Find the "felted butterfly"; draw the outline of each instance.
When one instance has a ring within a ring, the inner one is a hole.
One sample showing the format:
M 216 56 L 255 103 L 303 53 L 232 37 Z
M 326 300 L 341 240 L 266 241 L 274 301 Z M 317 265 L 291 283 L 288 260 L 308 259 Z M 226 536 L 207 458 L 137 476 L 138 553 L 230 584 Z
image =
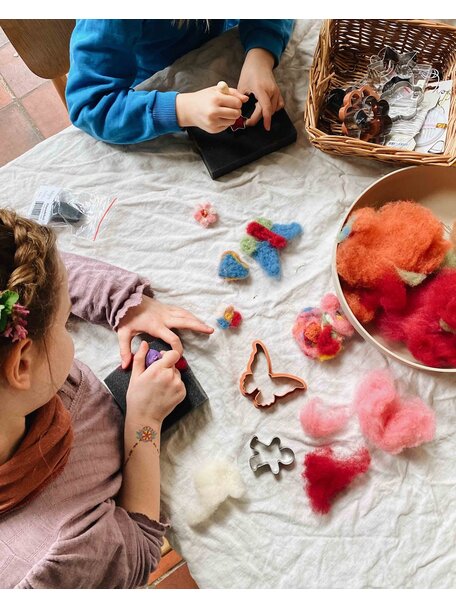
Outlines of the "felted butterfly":
M 252 351 L 245 371 L 240 378 L 240 389 L 242 394 L 247 397 L 253 399 L 253 404 L 258 408 L 266 408 L 270 407 L 279 399 L 283 398 L 297 390 L 306 390 L 307 386 L 304 380 L 294 375 L 273 373 L 270 357 L 267 349 L 263 342 L 256 340 L 252 344 Z
M 295 222 L 288 224 L 277 224 L 266 218 L 258 218 L 254 221 L 249 223 L 246 229 L 247 235 L 241 241 L 241 250 L 255 259 L 266 273 L 272 278 L 279 279 L 281 274 L 281 266 L 279 252 L 287 246 L 290 240 L 294 239 L 302 233 L 302 228 L 299 224 Z

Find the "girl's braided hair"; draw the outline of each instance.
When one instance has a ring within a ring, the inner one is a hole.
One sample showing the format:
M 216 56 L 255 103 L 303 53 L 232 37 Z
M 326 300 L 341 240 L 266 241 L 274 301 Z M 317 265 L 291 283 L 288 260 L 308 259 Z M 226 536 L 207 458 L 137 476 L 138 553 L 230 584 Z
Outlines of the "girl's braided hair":
M 59 277 L 59 259 L 56 246 L 56 236 L 52 229 L 20 216 L 13 210 L 0 208 L 0 291 L 9 290 L 19 292 L 19 304 L 28 308 L 30 312 L 27 318 L 27 326 L 28 336 L 34 340 L 41 340 L 46 334 L 51 325 L 57 308 L 60 282 Z M 0 360 L 3 360 L 12 344 L 10 339 L 0 336 Z

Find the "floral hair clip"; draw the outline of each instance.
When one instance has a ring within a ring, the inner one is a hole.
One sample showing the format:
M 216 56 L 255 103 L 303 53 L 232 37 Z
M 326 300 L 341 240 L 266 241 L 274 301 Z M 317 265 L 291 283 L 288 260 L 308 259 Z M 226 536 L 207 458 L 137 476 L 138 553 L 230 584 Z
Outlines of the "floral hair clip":
M 30 312 L 27 308 L 17 303 L 19 299 L 19 295 L 16 291 L 6 290 L 0 293 L 0 336 L 12 339 L 12 343 L 23 339 L 29 334 L 26 328 L 27 322 L 25 318 Z

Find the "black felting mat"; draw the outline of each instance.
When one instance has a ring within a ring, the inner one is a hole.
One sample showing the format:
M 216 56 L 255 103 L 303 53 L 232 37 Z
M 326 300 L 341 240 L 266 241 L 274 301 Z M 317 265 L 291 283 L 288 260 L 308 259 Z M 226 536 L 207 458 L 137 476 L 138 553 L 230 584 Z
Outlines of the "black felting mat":
M 187 130 L 190 138 L 193 142 L 201 156 L 212 178 L 215 179 L 296 141 L 297 137 L 297 132 L 286 111 L 282 109 L 272 116 L 271 129 L 268 133 L 264 128 L 262 119 L 253 127 L 233 131 L 229 128 L 219 134 L 210 134 L 196 127 L 189 127 Z
M 193 373 L 189 365 L 186 370 L 181 371 L 181 376 L 187 392 L 185 399 L 165 418 L 162 424 L 162 430 L 164 431 L 192 410 L 207 401 L 208 397 Z M 120 367 L 118 367 L 106 377 L 104 381 L 125 416 L 126 409 L 126 397 L 131 375 L 131 368 L 124 370 Z M 148 342 L 150 348 L 159 351 L 172 349 L 168 344 L 161 340 L 147 335 L 139 336 L 144 340 Z

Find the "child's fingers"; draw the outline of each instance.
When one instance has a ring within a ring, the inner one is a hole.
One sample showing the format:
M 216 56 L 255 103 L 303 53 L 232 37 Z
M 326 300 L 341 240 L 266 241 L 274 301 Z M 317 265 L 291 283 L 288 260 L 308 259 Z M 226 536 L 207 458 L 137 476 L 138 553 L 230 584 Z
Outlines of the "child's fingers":
M 195 315 L 189 311 L 183 308 L 175 307 L 172 312 L 173 312 L 173 319 L 176 323 L 180 323 L 183 319 L 187 321 L 189 320 L 193 321 L 196 325 L 192 328 L 196 331 L 199 331 L 205 333 L 213 333 L 214 329 L 208 325 Z M 173 323 L 172 327 L 179 328 L 179 326 Z
M 238 90 L 234 88 L 231 88 L 229 89 L 231 96 L 237 97 L 242 103 L 246 103 L 247 102 L 249 98 L 247 95 L 240 92 Z
M 122 369 L 126 369 L 130 365 L 132 357 L 131 350 L 131 342 L 133 335 L 131 331 L 127 327 L 123 327 L 118 330 L 119 347 L 120 351 L 121 365 Z
M 226 120 L 231 120 L 231 123 L 235 121 L 239 118 L 241 114 L 240 109 L 235 109 L 224 107 L 220 107 L 218 111 L 217 110 L 218 117 L 219 119 Z
M 241 107 L 242 107 L 243 101 L 237 97 L 233 95 L 220 95 L 217 100 L 219 107 L 229 108 L 240 111 Z
M 155 331 L 154 334 L 157 337 L 161 339 L 170 345 L 172 349 L 180 353 L 181 357 L 183 353 L 183 346 L 178 336 L 173 332 L 169 329 L 163 325 L 159 331 Z
M 246 121 L 246 126 L 251 127 L 249 126 L 254 126 L 257 124 L 260 119 L 262 115 L 262 110 L 259 104 L 258 103 L 253 113 L 250 118 Z
M 284 108 L 285 105 L 283 97 L 279 91 L 279 97 L 278 108 L 279 110 L 283 108 Z
M 140 374 L 144 372 L 146 368 L 145 362 L 145 358 L 147 353 L 149 349 L 148 343 L 146 341 L 142 341 L 138 350 L 134 356 L 133 360 L 132 373 L 131 378 L 133 379 L 137 378 Z
M 201 321 L 192 315 L 191 317 L 185 317 L 177 318 L 173 324 L 176 329 L 187 329 L 208 334 L 213 333 L 214 329 Z
M 261 107 L 263 118 L 264 126 L 267 131 L 270 131 L 272 113 L 271 100 L 267 93 L 264 91 L 258 92 L 258 101 Z
M 164 368 L 173 368 L 178 361 L 182 357 L 180 352 L 173 350 L 168 351 L 163 351 L 162 358 L 157 361 L 153 364 L 155 368 L 161 367 Z
M 280 93 L 278 88 L 277 88 L 274 93 L 271 100 L 271 104 L 272 114 L 274 114 L 279 108 L 279 103 Z

